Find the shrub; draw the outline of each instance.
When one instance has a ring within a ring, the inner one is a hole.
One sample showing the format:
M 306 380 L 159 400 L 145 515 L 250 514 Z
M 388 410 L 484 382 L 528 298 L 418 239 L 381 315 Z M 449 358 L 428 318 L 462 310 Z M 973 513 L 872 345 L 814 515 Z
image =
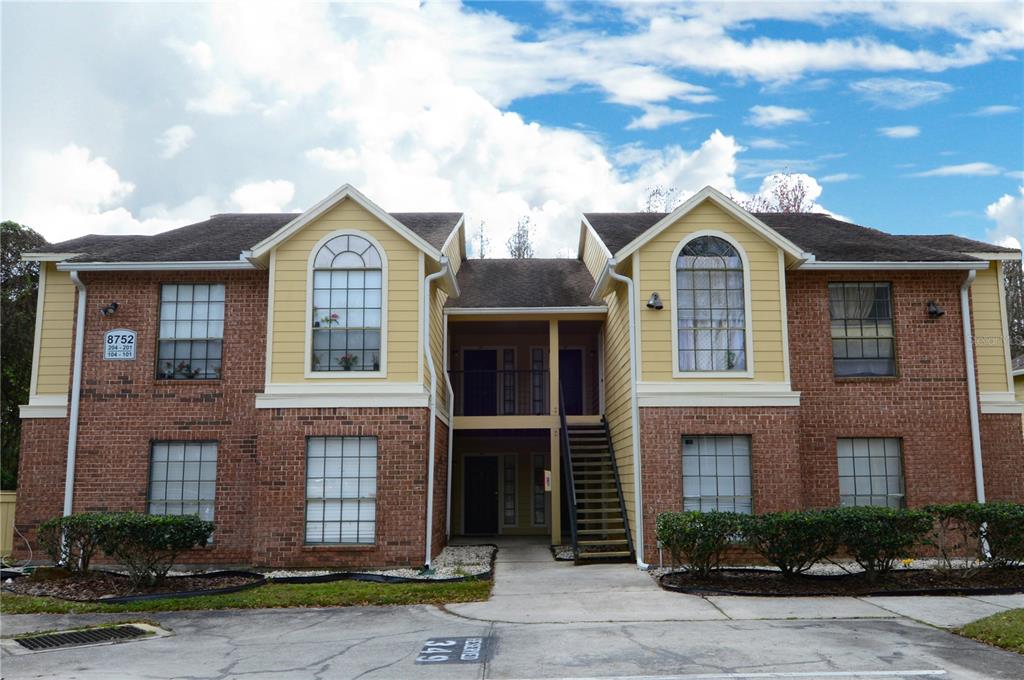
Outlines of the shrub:
M 975 514 L 978 530 L 988 547 L 987 561 L 997 566 L 1020 565 L 1024 564 L 1024 504 L 1005 502 L 996 502 L 978 505 Z
M 977 503 L 951 503 L 925 506 L 923 510 L 931 515 L 934 521 L 933 526 L 924 542 L 936 549 L 940 562 L 937 569 L 948 572 L 954 569 L 954 559 L 959 558 L 966 561 L 967 575 L 972 574 L 982 555 L 979 516 L 981 505 Z
M 792 512 L 776 512 L 744 517 L 741 522 L 743 535 L 753 548 L 772 564 L 780 569 L 785 578 L 804 572 L 816 563 L 835 553 L 838 548 L 836 529 L 836 515 L 829 511 L 808 510 Z
M 105 513 L 80 513 L 67 516 L 53 518 L 42 523 L 38 528 L 38 542 L 53 562 L 72 572 L 85 572 L 89 570 L 90 562 L 99 546 L 99 538 L 106 515 Z
M 679 564 L 685 564 L 688 570 L 703 578 L 707 576 L 720 565 L 722 553 L 739 534 L 742 515 L 736 513 L 712 511 L 706 512 L 689 511 L 673 513 L 663 513 L 657 517 L 657 538 L 669 551 L 673 568 Z
M 110 513 L 101 533 L 101 545 L 104 552 L 125 568 L 134 587 L 155 584 L 165 577 L 178 554 L 185 550 L 207 545 L 215 525 L 194 515 L 171 516 L 149 515 L 134 512 Z
M 838 508 L 828 511 L 835 518 L 837 534 L 840 544 L 846 548 L 850 555 L 865 571 L 870 581 L 892 570 L 896 561 L 908 555 L 932 527 L 932 516 L 923 510 L 865 506 Z

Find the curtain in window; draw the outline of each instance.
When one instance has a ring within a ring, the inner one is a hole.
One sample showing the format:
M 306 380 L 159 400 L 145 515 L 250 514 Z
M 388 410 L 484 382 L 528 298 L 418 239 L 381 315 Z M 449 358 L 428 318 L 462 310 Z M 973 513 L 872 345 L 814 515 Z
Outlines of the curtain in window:
M 687 243 L 678 257 L 676 265 L 676 294 L 678 366 L 680 371 L 741 371 L 746 369 L 745 323 L 745 309 L 743 265 L 739 254 L 733 246 L 723 239 L 711 236 L 701 236 Z

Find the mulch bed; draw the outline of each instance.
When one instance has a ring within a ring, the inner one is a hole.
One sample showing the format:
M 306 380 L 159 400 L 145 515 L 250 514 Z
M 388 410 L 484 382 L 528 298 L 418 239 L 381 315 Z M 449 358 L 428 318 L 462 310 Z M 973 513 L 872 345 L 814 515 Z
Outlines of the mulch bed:
M 18 578 L 4 584 L 4 589 L 17 594 L 46 597 L 53 597 L 75 601 L 112 601 L 124 598 L 137 599 L 155 599 L 164 597 L 187 596 L 231 592 L 264 583 L 265 579 L 259 574 L 243 572 L 222 572 L 200 575 L 169 576 L 155 586 L 143 586 L 133 591 L 129 579 L 124 575 L 102 571 L 91 571 L 86 574 L 72 574 L 66 577 L 34 580 L 30 577 Z
M 917 569 L 897 570 L 871 582 L 863 573 L 832 575 L 799 575 L 786 579 L 778 571 L 761 569 L 723 569 L 704 580 L 686 572 L 675 572 L 663 575 L 659 580 L 660 586 L 669 590 L 699 594 L 747 595 L 764 596 L 801 596 L 932 595 L 1001 594 L 1024 592 L 1024 568 L 984 568 L 971 575 L 959 570 L 946 574 L 931 570 Z

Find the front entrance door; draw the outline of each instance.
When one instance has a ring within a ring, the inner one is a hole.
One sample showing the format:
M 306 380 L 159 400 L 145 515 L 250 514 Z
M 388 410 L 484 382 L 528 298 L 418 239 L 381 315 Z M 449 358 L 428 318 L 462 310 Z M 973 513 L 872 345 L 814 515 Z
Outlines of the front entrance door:
M 464 518 L 463 533 L 468 534 L 496 534 L 498 530 L 498 458 L 494 456 L 467 456 L 463 458 L 464 472 Z
M 463 414 L 467 416 L 488 416 L 497 414 L 497 353 L 494 349 L 478 350 L 466 349 L 464 353 L 463 396 Z
M 581 349 L 559 349 L 559 380 L 563 395 L 566 415 L 583 415 L 583 354 Z

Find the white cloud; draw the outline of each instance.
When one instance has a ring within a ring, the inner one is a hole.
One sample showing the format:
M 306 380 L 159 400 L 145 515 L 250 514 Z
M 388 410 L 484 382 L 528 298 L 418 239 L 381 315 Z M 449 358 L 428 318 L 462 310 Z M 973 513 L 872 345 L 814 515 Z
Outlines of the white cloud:
M 185 63 L 200 70 L 206 71 L 212 69 L 214 62 L 212 51 L 209 45 L 201 40 L 194 43 L 190 43 L 174 38 L 170 38 L 165 41 L 165 45 L 171 49 L 180 56 Z
M 882 127 L 878 128 L 878 132 L 885 137 L 895 139 L 900 139 L 917 137 L 921 131 L 919 127 L 911 125 L 899 125 L 901 126 Z
M 1011 105 L 989 105 L 978 109 L 967 115 L 982 117 L 987 117 L 1010 114 L 1020 111 L 1020 107 Z
M 700 114 L 689 111 L 657 105 L 647 105 L 643 107 L 644 112 L 642 116 L 635 118 L 627 125 L 627 129 L 635 129 L 652 130 L 666 125 L 682 123 L 691 120 L 708 116 L 708 114 Z
M 195 133 L 192 127 L 185 125 L 175 125 L 164 131 L 156 140 L 157 144 L 161 147 L 160 157 L 166 159 L 170 159 L 176 156 L 188 147 L 195 138 Z
M 240 212 L 272 213 L 286 211 L 286 206 L 294 199 L 295 187 L 292 182 L 285 180 L 267 180 L 244 184 L 231 193 L 230 199 Z
M 189 99 L 186 103 L 186 110 L 215 115 L 228 115 L 240 112 L 251 104 L 251 95 L 247 90 L 235 82 L 225 81 L 219 81 L 212 84 L 203 95 Z
M 750 114 L 746 122 L 751 125 L 758 127 L 772 127 L 799 122 L 809 121 L 810 115 L 806 110 L 770 105 L 756 105 L 750 108 Z
M 819 182 L 826 183 L 834 183 L 843 182 L 859 178 L 861 175 L 848 173 L 836 173 L 821 177 Z
M 895 109 L 909 109 L 938 100 L 955 89 L 950 85 L 941 81 L 914 80 L 892 77 L 880 77 L 858 81 L 850 84 L 850 89 L 866 100 L 883 107 Z
M 914 177 L 936 177 L 959 176 L 989 176 L 1001 174 L 1002 170 L 999 167 L 987 162 L 972 162 L 962 164 L 941 166 L 930 170 L 913 174 Z
M 1024 238 L 1024 186 L 1020 186 L 1016 196 L 1005 194 L 996 201 L 986 207 L 985 215 L 995 223 L 995 227 L 987 232 L 987 239 L 991 242 L 1005 247 L 1020 248 Z
M 787 144 L 774 138 L 758 138 L 746 142 L 746 146 L 753 149 L 764 150 L 775 150 L 787 148 Z

